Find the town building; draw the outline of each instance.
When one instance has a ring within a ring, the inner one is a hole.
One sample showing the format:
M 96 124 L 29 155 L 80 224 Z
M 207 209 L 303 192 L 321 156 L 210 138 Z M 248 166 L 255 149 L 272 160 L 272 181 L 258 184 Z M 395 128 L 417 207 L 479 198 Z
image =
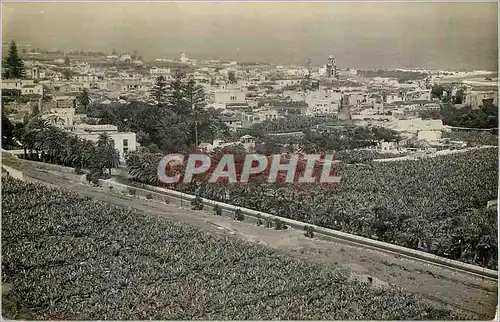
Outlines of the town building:
M 2 80 L 2 89 L 12 89 L 19 90 L 21 95 L 31 95 L 29 94 L 43 95 L 43 86 L 39 84 L 36 84 L 33 79 L 14 79 L 12 80 Z
M 134 151 L 137 149 L 136 134 L 133 132 L 119 132 L 117 127 L 113 125 L 99 125 L 79 124 L 73 126 L 70 130 L 71 132 L 79 137 L 95 142 L 98 142 L 99 137 L 102 133 L 106 133 L 113 139 L 115 147 L 118 150 L 120 158 L 120 162 L 125 162 L 125 158 L 126 154 L 130 151 Z

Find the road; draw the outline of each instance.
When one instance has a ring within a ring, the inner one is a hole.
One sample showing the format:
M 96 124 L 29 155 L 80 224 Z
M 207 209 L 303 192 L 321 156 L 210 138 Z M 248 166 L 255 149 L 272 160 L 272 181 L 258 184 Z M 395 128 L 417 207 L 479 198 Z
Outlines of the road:
M 11 163 L 7 159 L 5 163 L 23 171 L 25 179 L 68 189 L 82 195 L 114 204 L 135 209 L 145 215 L 172 218 L 217 234 L 228 234 L 234 237 L 265 245 L 303 259 L 335 266 L 352 273 L 353 278 L 364 279 L 372 278 L 375 287 L 387 287 L 398 286 L 421 296 L 436 305 L 443 306 L 474 315 L 479 319 L 494 319 L 497 300 L 497 282 L 480 278 L 398 256 L 336 242 L 306 239 L 302 231 L 293 230 L 277 231 L 261 227 L 249 222 L 237 222 L 229 218 L 213 215 L 211 211 L 193 211 L 156 201 L 143 199 L 99 188 L 95 188 L 82 183 L 82 175 L 34 168 L 26 161 Z M 30 179 L 25 176 L 32 176 L 37 179 Z

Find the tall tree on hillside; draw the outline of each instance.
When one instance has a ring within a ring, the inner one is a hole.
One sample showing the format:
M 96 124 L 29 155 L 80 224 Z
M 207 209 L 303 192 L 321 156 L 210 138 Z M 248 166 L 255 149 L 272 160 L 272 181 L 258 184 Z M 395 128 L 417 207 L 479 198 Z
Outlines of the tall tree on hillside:
M 134 50 L 132 55 L 131 56 L 132 60 L 136 60 L 137 58 L 137 50 Z
M 70 64 L 70 60 L 68 56 L 67 55 L 64 59 L 64 64 L 67 66 L 71 65 Z
M 154 104 L 155 105 L 159 107 L 164 105 L 167 104 L 168 100 L 168 85 L 166 80 L 164 76 L 160 76 L 156 78 L 155 83 L 151 89 L 151 97 Z
M 92 102 L 92 100 L 89 94 L 88 89 L 84 88 L 80 94 L 77 99 L 80 104 L 84 107 L 86 113 L 88 105 Z
M 25 77 L 25 73 L 24 64 L 18 52 L 16 44 L 13 40 L 10 45 L 9 52 L 4 62 L 5 73 L 4 73 L 3 77 L 7 79 L 16 79 Z
M 205 104 L 205 93 L 203 88 L 201 85 L 197 85 L 193 77 L 189 77 L 185 83 L 183 87 L 184 87 L 184 94 L 189 103 L 191 108 L 197 110 L 203 108 Z
M 184 96 L 184 85 L 183 83 L 184 79 L 184 75 L 180 70 L 176 70 L 173 75 L 174 80 L 171 84 L 170 89 L 171 89 L 170 94 L 168 98 L 169 100 L 169 104 L 175 112 L 182 112 L 182 111 L 186 112 L 186 105 L 187 103 Z

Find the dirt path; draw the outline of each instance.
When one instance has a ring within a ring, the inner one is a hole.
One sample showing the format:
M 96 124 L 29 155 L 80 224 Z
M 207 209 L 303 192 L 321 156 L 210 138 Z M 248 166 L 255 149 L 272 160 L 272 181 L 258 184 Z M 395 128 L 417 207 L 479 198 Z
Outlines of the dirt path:
M 337 266 L 352 273 L 355 278 L 366 279 L 371 278 L 375 286 L 382 287 L 397 285 L 413 293 L 417 293 L 432 302 L 458 310 L 474 314 L 480 319 L 494 319 L 497 300 L 497 281 L 484 279 L 438 267 L 429 264 L 411 260 L 393 254 L 389 254 L 336 242 L 313 240 L 305 237 L 302 231 L 292 230 L 278 231 L 258 226 L 250 222 L 236 222 L 230 218 L 213 215 L 212 211 L 194 211 L 156 201 L 141 199 L 111 191 L 105 191 L 101 188 L 94 188 L 81 183 L 81 175 L 77 175 L 46 170 L 34 169 L 24 166 L 25 173 L 34 175 L 42 182 L 72 190 L 84 196 L 135 209 L 148 215 L 172 218 L 217 234 L 227 234 L 256 243 L 260 243 L 300 258 Z

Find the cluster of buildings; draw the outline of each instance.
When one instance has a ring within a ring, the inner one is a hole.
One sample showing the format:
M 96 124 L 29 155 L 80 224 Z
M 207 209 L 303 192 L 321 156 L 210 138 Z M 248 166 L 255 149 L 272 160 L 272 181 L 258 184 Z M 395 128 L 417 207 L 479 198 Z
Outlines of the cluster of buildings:
M 69 64 L 63 58 L 52 61 L 25 61 L 28 79 L 2 81 L 2 89 L 15 89 L 28 98 L 28 102 L 23 104 L 13 103 L 7 106 L 13 112 L 10 117 L 21 119 L 26 112 L 36 105 L 62 127 L 80 136 L 92 138 L 102 132 L 111 133 L 122 156 L 127 152 L 136 149 L 135 134 L 118 132 L 116 128 L 85 124 L 86 118 L 75 113 L 78 95 L 87 88 L 95 104 L 125 103 L 132 100 L 150 101 L 150 90 L 158 76 L 163 76 L 167 81 L 171 81 L 178 64 L 184 65 L 189 75 L 199 84 L 205 88 L 207 108 L 221 109 L 223 122 L 233 131 L 269 120 L 275 120 L 291 114 L 305 115 L 330 121 L 339 120 L 361 125 L 376 125 L 390 128 L 410 136 L 431 142 L 438 141 L 443 127 L 441 120 L 422 119 L 421 114 L 440 109 L 440 99 L 432 97 L 431 86 L 442 81 L 442 73 L 429 73 L 427 79 L 401 82 L 395 78 L 383 77 L 363 77 L 355 69 L 339 69 L 335 57 L 329 55 L 324 65 L 316 68 L 297 66 L 276 66 L 265 64 L 241 64 L 234 61 L 204 60 L 200 61 L 188 58 L 186 54 L 182 54 L 179 60 L 172 61 L 160 58 L 148 64 L 132 59 L 131 55 L 125 54 L 119 56 L 103 56 L 101 61 L 74 61 Z M 462 89 L 465 99 L 459 107 L 467 105 L 478 109 L 488 103 L 498 104 L 498 92 L 490 88 L 462 82 L 456 82 L 451 95 Z

